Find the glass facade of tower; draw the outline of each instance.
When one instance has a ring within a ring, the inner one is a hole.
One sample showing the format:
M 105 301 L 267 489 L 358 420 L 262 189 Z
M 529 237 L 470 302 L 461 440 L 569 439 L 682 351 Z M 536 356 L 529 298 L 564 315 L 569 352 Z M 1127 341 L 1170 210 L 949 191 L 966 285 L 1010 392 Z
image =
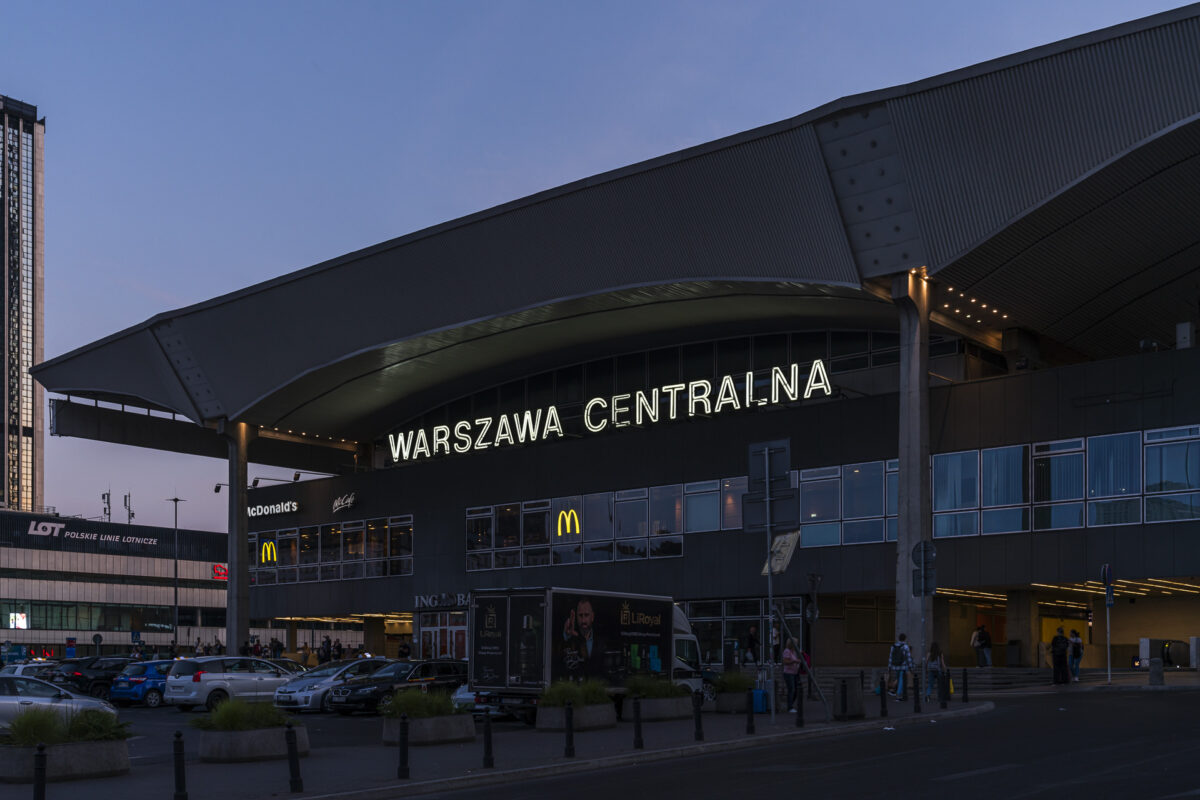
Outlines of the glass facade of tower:
M 0 132 L 3 140 L 2 175 L 0 182 L 5 216 L 4 231 L 5 274 L 4 307 L 4 389 L 5 429 L 3 441 L 6 472 L 2 499 L 8 508 L 28 511 L 41 510 L 43 417 L 40 406 L 41 393 L 29 374 L 30 367 L 42 359 L 42 304 L 40 296 L 43 278 L 42 227 L 43 211 L 41 164 L 44 121 L 38 121 L 35 107 L 0 96 Z

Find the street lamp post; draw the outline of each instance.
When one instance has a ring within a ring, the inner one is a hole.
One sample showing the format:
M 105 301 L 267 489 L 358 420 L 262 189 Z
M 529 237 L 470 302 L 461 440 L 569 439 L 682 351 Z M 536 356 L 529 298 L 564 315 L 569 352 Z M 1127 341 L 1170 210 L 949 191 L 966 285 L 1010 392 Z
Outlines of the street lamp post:
M 172 647 L 177 655 L 179 648 L 178 630 L 179 624 L 179 549 L 178 503 L 187 501 L 176 496 L 165 500 L 174 504 L 174 603 L 173 636 Z

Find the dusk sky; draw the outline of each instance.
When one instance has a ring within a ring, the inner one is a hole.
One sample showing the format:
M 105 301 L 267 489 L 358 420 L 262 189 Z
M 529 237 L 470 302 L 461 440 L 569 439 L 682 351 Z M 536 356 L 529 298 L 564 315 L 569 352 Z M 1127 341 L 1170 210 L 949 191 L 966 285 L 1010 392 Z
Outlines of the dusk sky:
M 45 357 L 56 356 L 152 317 L 364 247 L 571 181 L 796 115 L 841 97 L 913 81 L 1175 7 L 1180 3 L 1122 0 L 971 2 L 800 2 L 222 2 L 20 3 L 6 8 L 0 93 L 37 106 L 45 118 Z M 225 531 L 228 495 L 212 488 L 227 475 L 224 461 L 46 436 L 46 501 L 62 514 L 97 517 L 105 490 L 113 493 L 113 521 L 126 519 L 121 497 L 130 492 L 138 523 L 172 525 L 171 496 L 180 496 L 180 527 Z M 291 477 L 291 471 L 251 466 L 249 476 Z M 343 324 L 334 308 L 327 324 Z

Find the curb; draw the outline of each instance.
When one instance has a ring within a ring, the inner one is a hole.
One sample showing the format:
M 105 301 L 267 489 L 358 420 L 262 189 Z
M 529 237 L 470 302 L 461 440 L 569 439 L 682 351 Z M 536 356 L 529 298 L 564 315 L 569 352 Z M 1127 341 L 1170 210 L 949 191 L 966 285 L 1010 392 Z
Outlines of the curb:
M 798 739 L 841 735 L 878 729 L 883 725 L 894 727 L 913 725 L 929 720 L 965 718 L 989 712 L 995 707 L 991 701 L 984 701 L 967 709 L 936 711 L 924 714 L 884 719 L 878 718 L 832 727 L 803 728 L 790 731 L 752 736 L 737 739 L 700 743 L 686 746 L 507 770 L 481 772 L 459 776 L 414 782 L 395 782 L 374 788 L 305 796 L 310 800 L 382 800 L 400 795 L 418 795 L 457 790 L 615 767 L 636 765 L 677 758 L 683 758 L 718 751 L 742 750 Z

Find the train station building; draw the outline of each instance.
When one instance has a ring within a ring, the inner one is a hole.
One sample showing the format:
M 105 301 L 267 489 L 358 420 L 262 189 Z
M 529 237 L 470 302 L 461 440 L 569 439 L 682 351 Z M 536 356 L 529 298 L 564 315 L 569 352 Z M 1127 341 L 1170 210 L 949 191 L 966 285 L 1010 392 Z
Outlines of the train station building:
M 51 394 L 51 432 L 228 459 L 231 487 L 227 640 L 241 640 L 253 619 L 320 615 L 361 619 L 368 649 L 387 652 L 400 632 L 413 631 L 425 656 L 465 652 L 465 598 L 472 588 L 549 585 L 670 595 L 687 606 L 708 663 L 725 661 L 726 642 L 767 627 L 766 535 L 743 529 L 752 444 L 788 441 L 787 487 L 798 499 L 795 516 L 777 529 L 783 569 L 772 578 L 777 606 L 820 664 L 880 664 L 896 633 L 945 646 L 954 664 L 974 663 L 969 636 L 982 623 L 993 635 L 996 664 L 1037 665 L 1055 626 L 1076 627 L 1092 645 L 1105 644 L 1103 564 L 1113 570 L 1112 642 L 1117 666 L 1134 657 L 1139 638 L 1186 639 L 1200 629 L 1200 353 L 1194 345 L 1200 297 L 1200 8 L 1194 5 L 905 85 L 840 99 L 790 119 L 555 188 L 159 316 L 36 366 L 32 374 Z M 247 489 L 247 462 L 332 474 L 331 478 Z M 935 550 L 925 595 L 912 553 Z M 1089 647 L 1084 666 L 1103 664 L 1103 647 Z

